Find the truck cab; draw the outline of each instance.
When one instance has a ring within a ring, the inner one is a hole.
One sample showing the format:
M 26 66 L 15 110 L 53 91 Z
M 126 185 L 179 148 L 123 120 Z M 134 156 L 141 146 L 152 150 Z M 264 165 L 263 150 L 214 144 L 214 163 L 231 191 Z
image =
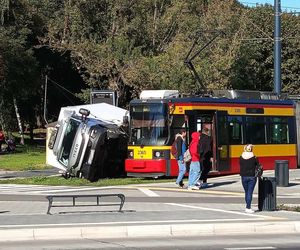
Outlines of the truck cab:
M 73 112 L 58 121 L 55 127 L 52 131 L 49 138 L 47 148 L 53 156 L 50 165 L 60 169 L 64 177 L 69 177 L 73 176 L 86 178 L 91 181 L 96 181 L 100 178 L 120 176 L 125 175 L 124 166 L 124 162 L 127 155 L 127 135 L 121 125 L 115 122 L 105 121 L 98 118 L 89 117 L 90 111 L 82 108 L 78 110 L 80 115 Z

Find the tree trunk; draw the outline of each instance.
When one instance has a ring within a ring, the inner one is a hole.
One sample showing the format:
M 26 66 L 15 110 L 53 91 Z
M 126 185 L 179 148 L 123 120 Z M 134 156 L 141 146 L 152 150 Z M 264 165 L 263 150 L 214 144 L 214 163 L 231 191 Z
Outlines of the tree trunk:
M 5 120 L 3 116 L 3 114 L 4 113 L 0 112 L 0 130 L 1 128 L 4 132 L 8 132 L 6 129 L 6 125 Z M 4 102 L 2 99 L 0 102 L 0 110 L 4 110 L 5 106 L 4 108 Z
M 35 142 L 34 141 L 34 130 L 33 132 L 34 128 L 33 124 L 31 121 L 29 125 L 30 139 L 31 143 Z
M 155 0 L 154 3 L 154 7 L 153 22 L 153 28 L 152 41 L 153 49 L 155 46 L 155 41 L 157 29 L 157 14 L 158 10 L 157 1 Z
M 69 27 L 69 14 L 71 6 L 71 0 L 68 0 L 68 6 L 65 6 L 64 22 L 63 34 L 62 39 L 62 43 L 63 45 L 66 41 L 68 31 Z
M 0 13 L 1 11 L 0 15 L 1 21 L 1 25 L 3 25 L 5 20 L 3 19 L 5 19 L 5 15 L 6 13 L 9 9 L 9 0 L 5 0 L 0 2 L 2 3 L 1 5 L 3 6 L 0 6 Z
M 13 101 L 15 110 L 18 123 L 20 136 L 20 144 L 22 145 L 26 144 L 24 142 L 24 135 L 22 125 L 21 119 L 18 109 L 16 98 L 13 98 Z

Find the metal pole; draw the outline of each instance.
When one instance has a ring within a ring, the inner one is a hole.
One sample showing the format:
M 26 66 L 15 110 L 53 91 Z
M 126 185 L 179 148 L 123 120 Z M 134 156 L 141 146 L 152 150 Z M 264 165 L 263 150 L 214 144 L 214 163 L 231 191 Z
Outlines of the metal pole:
M 44 97 L 44 119 L 46 123 L 47 124 L 48 124 L 47 117 L 46 118 L 47 110 L 47 86 L 48 78 L 46 74 L 45 82 Z
M 274 44 L 274 89 L 275 93 L 279 96 L 281 93 L 281 0 L 274 0 L 275 20 Z

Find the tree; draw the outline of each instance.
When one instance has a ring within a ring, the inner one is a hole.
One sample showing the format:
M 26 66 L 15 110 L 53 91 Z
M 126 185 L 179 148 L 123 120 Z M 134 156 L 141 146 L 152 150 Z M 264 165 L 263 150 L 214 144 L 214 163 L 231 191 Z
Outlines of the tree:
M 26 21 L 21 11 L 25 11 L 21 2 L 17 1 L 14 1 L 9 3 L 9 8 L 7 16 L 0 28 L 0 50 L 4 60 L 4 76 L 0 83 L 1 93 L 1 110 L 5 110 L 14 108 L 21 135 L 21 143 L 24 143 L 23 132 L 22 127 L 23 123 L 21 115 L 22 107 L 20 104 L 25 101 L 27 106 L 30 102 L 31 97 L 37 92 L 39 88 L 37 84 L 38 80 L 37 63 L 34 57 L 32 48 L 29 46 L 27 41 L 28 37 L 31 33 L 28 27 L 28 21 Z M 9 130 L 13 129 L 7 118 L 9 118 L 2 115 L 2 123 L 6 123 L 5 127 Z
M 274 57 L 273 53 L 274 47 L 273 35 L 274 29 L 274 11 L 272 7 L 267 5 L 251 9 L 246 9 L 244 23 L 245 28 L 244 33 L 244 41 L 240 46 L 238 55 L 232 68 L 233 75 L 231 79 L 233 88 L 242 89 L 248 89 L 273 91 L 274 63 Z M 299 76 L 297 72 L 300 70 L 298 60 L 300 47 L 298 42 L 300 20 L 299 16 L 292 15 L 285 12 L 282 16 L 282 74 L 282 91 L 295 94 L 299 93 Z

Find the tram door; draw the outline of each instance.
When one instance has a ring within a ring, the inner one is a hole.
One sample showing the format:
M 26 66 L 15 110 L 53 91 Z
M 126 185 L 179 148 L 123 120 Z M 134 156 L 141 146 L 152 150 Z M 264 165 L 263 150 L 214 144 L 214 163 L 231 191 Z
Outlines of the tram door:
M 212 145 L 214 154 L 214 156 L 216 151 L 215 148 L 215 131 L 213 122 L 215 114 L 215 110 L 193 110 L 191 111 L 187 111 L 186 114 L 188 117 L 188 123 L 189 133 L 188 137 L 191 138 L 191 134 L 194 132 L 199 131 L 197 132 L 202 131 L 203 127 L 207 127 L 210 131 L 210 134 L 213 142 Z M 214 162 L 213 160 L 212 169 L 214 171 L 216 167 L 215 166 Z
M 216 113 L 214 119 L 214 124 L 216 137 L 215 138 L 216 149 L 215 153 L 216 157 L 216 163 L 215 161 L 217 171 L 225 171 L 230 169 L 230 165 L 229 150 L 230 149 L 229 144 L 229 138 L 228 134 L 229 134 L 227 119 L 227 112 L 223 111 L 216 111 Z

